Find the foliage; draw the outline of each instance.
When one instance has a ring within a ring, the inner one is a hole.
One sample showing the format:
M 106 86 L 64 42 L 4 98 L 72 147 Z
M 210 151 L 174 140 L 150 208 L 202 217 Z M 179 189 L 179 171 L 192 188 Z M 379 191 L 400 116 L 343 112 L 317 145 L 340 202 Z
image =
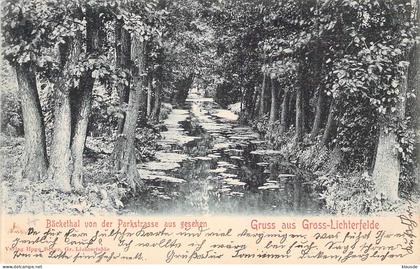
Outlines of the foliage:
M 147 128 L 140 128 L 142 129 L 137 129 L 136 136 L 135 145 L 137 152 L 137 160 L 144 162 L 153 159 L 155 153 L 156 147 L 157 149 L 156 140 L 160 137 L 159 133 L 155 130 Z
M 172 105 L 168 103 L 162 103 L 161 112 L 160 110 L 159 119 L 161 121 L 166 120 L 169 114 L 172 110 Z
M 115 92 L 109 92 L 106 88 L 102 87 L 98 87 L 93 91 L 94 98 L 92 104 L 92 108 L 91 117 L 89 123 L 89 133 L 94 136 L 108 135 L 112 135 L 115 131 L 117 124 L 117 120 L 122 117 L 127 108 L 127 104 L 125 103 L 121 105 Z
M 324 189 L 324 190 L 320 197 L 325 201 L 325 206 L 330 213 L 337 214 L 351 215 L 370 214 L 377 214 L 384 211 L 390 212 L 395 211 L 399 208 L 399 204 L 388 200 L 381 194 L 375 191 L 375 184 L 370 176 L 366 173 L 362 174 L 359 173 L 351 175 L 351 174 L 343 176 L 341 174 L 321 176 L 317 180 Z
M 9 135 L 23 135 L 23 120 L 21 114 L 21 109 L 17 93 L 16 84 L 14 75 L 10 66 L 6 64 L 2 64 L 0 67 L 0 82 L 3 88 L 0 94 L 0 98 L 1 102 L 0 106 L 1 114 L 1 122 L 0 129 L 3 133 L 7 133 Z
M 401 172 L 399 184 L 399 189 L 403 197 L 408 198 L 412 195 L 416 183 L 416 179 L 419 175 L 416 172 L 416 160 L 418 157 L 415 153 L 415 143 L 416 143 L 414 130 L 409 127 L 410 118 L 407 120 L 400 122 L 397 128 L 398 144 L 399 144 L 397 149 L 399 157 L 401 161 Z
M 31 182 L 21 177 L 20 171 L 21 167 L 16 166 L 22 156 L 24 139 L 20 138 L 8 138 L 1 134 L 0 145 L 0 150 L 2 158 L 1 173 L 2 183 L 2 201 L 8 213 L 14 214 L 23 213 L 36 213 L 41 211 L 53 213 L 86 214 L 95 214 L 116 211 L 123 206 L 121 200 L 126 194 L 127 188 L 121 185 L 111 168 L 106 164 L 106 159 L 100 158 L 93 162 L 91 158 L 87 158 L 88 164 L 85 169 L 85 176 L 88 182 L 85 189 L 80 193 L 65 193 L 50 189 L 50 182 Z
M 23 133 L 23 122 L 21 114 L 21 109 L 20 104 L 16 97 L 13 93 L 2 93 L 1 98 L 1 108 L 2 112 L 1 117 L 1 125 L 0 127 L 3 133 L 7 133 L 8 135 L 17 136 L 21 136 Z
M 269 128 L 268 124 L 268 120 L 269 116 L 270 115 L 266 114 L 262 117 L 257 118 L 251 122 L 251 126 L 259 133 L 263 135 L 267 133 Z

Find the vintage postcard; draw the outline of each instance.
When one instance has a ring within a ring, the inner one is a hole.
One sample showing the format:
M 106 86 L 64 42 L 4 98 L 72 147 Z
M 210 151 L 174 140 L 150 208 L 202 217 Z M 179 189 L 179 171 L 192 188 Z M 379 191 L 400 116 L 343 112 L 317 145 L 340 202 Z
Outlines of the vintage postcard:
M 416 269 L 420 261 L 419 193 L 420 123 L 420 57 L 419 0 L 84 0 L 72 1 L 50 0 L 2 0 L 1 5 L 1 117 L 0 148 L 1 154 L 0 263 L 6 266 L 65 264 L 389 264 Z

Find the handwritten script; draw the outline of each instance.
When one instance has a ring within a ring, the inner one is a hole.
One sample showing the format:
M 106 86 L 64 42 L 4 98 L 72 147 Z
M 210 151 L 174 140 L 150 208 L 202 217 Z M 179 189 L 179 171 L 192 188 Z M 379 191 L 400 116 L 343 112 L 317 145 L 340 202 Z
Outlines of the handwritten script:
M 318 217 L 296 218 L 265 217 L 259 218 L 234 217 L 191 219 L 185 220 L 180 217 L 171 218 L 135 217 L 103 217 L 99 218 L 75 217 L 38 217 L 36 222 L 31 221 L 31 217 L 10 217 L 6 234 L 2 234 L 3 259 L 11 263 L 166 263 L 243 263 L 247 262 L 280 263 L 294 262 L 299 263 L 358 263 L 362 262 L 389 263 L 418 262 L 418 228 L 416 219 L 410 206 L 405 213 L 397 217 L 387 218 L 322 218 Z

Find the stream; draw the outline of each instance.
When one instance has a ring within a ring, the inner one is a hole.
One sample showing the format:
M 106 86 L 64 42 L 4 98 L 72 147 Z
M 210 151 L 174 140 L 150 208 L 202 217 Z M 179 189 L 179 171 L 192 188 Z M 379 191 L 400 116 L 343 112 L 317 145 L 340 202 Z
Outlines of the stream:
M 241 126 L 238 122 L 238 116 L 229 110 L 223 109 L 210 98 L 204 98 L 194 93 L 190 93 L 184 107 L 173 109 L 164 123 L 166 129 L 161 132 L 161 138 L 158 142 L 159 148 L 153 161 L 138 164 L 138 171 L 148 187 L 147 192 L 129 200 L 124 211 L 143 214 L 266 214 L 315 214 L 321 210 L 319 204 L 312 194 L 309 181 L 298 174 L 293 164 L 282 162 L 280 151 L 267 150 L 264 140 L 248 126 Z

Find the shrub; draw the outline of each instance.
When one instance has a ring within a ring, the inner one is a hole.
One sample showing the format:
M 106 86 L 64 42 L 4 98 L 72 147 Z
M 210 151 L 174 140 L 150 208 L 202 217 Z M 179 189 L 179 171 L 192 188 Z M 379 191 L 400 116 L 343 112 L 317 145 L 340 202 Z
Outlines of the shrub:
M 331 175 L 325 175 L 318 177 L 318 184 L 325 190 L 320 194 L 320 198 L 325 202 L 325 207 L 329 213 L 349 215 L 370 214 L 380 213 L 385 211 L 389 212 L 396 211 L 402 204 L 389 201 L 382 194 L 375 191 L 375 184 L 366 171 L 364 174 L 359 173 L 344 175 L 339 174 Z
M 251 121 L 251 125 L 253 129 L 254 129 L 259 133 L 263 135 L 265 135 L 268 131 L 268 122 L 269 116 L 270 115 L 266 114 L 262 117 L 259 117 Z
M 12 93 L 1 93 L 1 100 L 1 128 L 2 132 L 8 135 L 15 136 L 22 136 L 24 133 L 23 125 L 22 112 L 20 104 L 16 95 Z
M 160 109 L 159 120 L 160 121 L 162 121 L 168 118 L 168 116 L 171 112 L 173 109 L 172 105 L 168 103 L 162 103 L 162 105 Z

